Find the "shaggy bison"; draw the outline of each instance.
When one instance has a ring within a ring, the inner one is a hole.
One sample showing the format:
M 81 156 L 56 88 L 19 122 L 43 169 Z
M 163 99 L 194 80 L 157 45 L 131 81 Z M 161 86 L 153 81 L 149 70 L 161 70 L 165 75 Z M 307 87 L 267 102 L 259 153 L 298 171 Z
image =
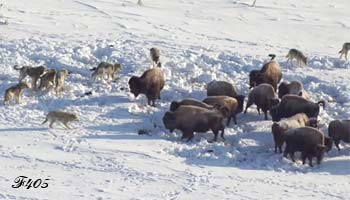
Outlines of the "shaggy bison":
M 308 118 L 306 114 L 302 113 L 300 113 L 288 118 L 284 119 L 279 122 L 274 122 L 271 128 L 272 128 L 272 132 L 275 144 L 275 153 L 277 153 L 277 149 L 278 147 L 280 153 L 282 153 L 282 147 L 284 143 L 285 139 L 285 132 L 290 129 L 294 128 L 298 128 L 308 126 L 316 128 L 318 127 L 317 123 L 317 119 L 313 118 Z
M 163 88 L 165 83 L 164 76 L 162 70 L 159 68 L 153 68 L 144 72 L 142 76 L 140 77 L 132 76 L 130 79 L 128 83 L 130 88 L 131 94 L 132 92 L 136 98 L 139 94 L 145 94 L 148 100 L 148 105 L 151 105 L 151 101 L 152 102 L 152 106 L 155 106 L 155 101 L 156 99 L 160 99 L 160 92 Z
M 279 100 L 275 98 L 275 92 L 273 88 L 270 84 L 263 83 L 254 88 L 250 93 L 248 97 L 248 101 L 244 113 L 246 113 L 248 108 L 253 104 L 257 105 L 257 109 L 260 116 L 260 110 L 261 108 L 265 115 L 265 120 L 267 120 L 267 111 L 271 109 L 272 107 L 273 106 L 278 104 Z
M 227 96 L 210 96 L 203 100 L 204 103 L 208 104 L 213 106 L 218 105 L 227 109 L 228 111 L 228 115 L 223 117 L 228 118 L 226 126 L 227 125 L 229 125 L 232 117 L 233 119 L 235 124 L 237 124 L 236 117 L 237 110 L 239 105 L 238 101 L 234 98 Z
M 319 105 L 321 105 L 324 109 L 325 105 L 325 101 L 320 101 L 316 103 L 311 102 L 307 100 L 302 97 L 295 95 L 285 95 L 281 100 L 281 101 L 278 105 L 273 107 L 270 111 L 270 115 L 272 116 L 272 120 L 275 121 L 280 121 L 282 117 L 283 118 L 291 117 L 292 116 L 299 113 L 304 113 L 310 118 L 314 117 L 317 118 L 320 110 Z
M 200 107 L 183 105 L 179 107 L 176 111 L 172 112 L 166 112 L 163 118 L 163 122 L 166 128 L 172 133 L 175 129 L 181 130 L 183 134 L 181 139 L 187 138 L 187 141 L 191 140 L 194 136 L 194 132 L 205 132 L 209 130 L 212 130 L 214 134 L 214 141 L 217 141 L 217 136 L 220 130 L 222 139 L 224 139 L 224 126 L 223 124 L 224 116 L 226 116 L 228 111 L 224 108 L 220 109 L 221 112 L 214 110 L 210 110 Z
M 275 56 L 276 55 L 270 54 L 271 60 L 263 65 L 262 69 L 260 70 L 252 70 L 249 75 L 249 79 L 250 88 L 256 87 L 257 86 L 263 83 L 267 83 L 273 86 L 274 90 L 277 91 L 277 85 L 280 81 L 282 77 L 282 73 L 279 64 L 274 60 Z
M 350 143 L 350 120 L 333 120 L 335 121 L 331 121 L 328 128 L 328 134 L 330 138 L 332 138 L 335 144 L 335 145 L 338 149 L 340 152 L 340 148 L 339 145 L 340 141 L 343 141 L 347 143 Z
M 285 140 L 286 144 L 285 150 L 284 152 L 284 156 L 290 155 L 291 159 L 295 162 L 294 153 L 298 151 L 301 152 L 302 160 L 303 164 L 305 164 L 306 158 L 309 160 L 309 164 L 312 168 L 313 164 L 312 163 L 312 158 L 316 156 L 318 165 L 323 160 L 324 152 L 328 149 L 324 144 L 325 141 L 323 133 L 317 129 L 310 127 L 300 127 L 302 128 L 291 129 L 286 132 Z

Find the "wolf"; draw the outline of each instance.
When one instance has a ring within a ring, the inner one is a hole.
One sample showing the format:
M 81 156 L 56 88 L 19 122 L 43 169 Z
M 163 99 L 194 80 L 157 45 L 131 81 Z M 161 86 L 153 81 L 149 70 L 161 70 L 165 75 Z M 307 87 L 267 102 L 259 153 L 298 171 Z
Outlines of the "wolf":
M 300 51 L 296 49 L 290 49 L 287 55 L 286 54 L 287 62 L 289 61 L 293 61 L 291 60 L 296 59 L 299 65 L 299 67 L 302 67 L 302 63 L 305 67 L 307 63 L 307 57 Z
M 74 113 L 71 113 L 59 110 L 55 110 L 57 111 L 52 111 L 48 113 L 45 120 L 42 124 L 44 124 L 49 121 L 50 124 L 49 125 L 50 128 L 54 128 L 51 126 L 57 121 L 63 123 L 66 128 L 70 129 L 68 123 L 74 121 L 79 121 L 79 116 Z
M 9 103 L 13 98 L 14 96 L 16 99 L 16 103 L 19 104 L 21 99 L 21 95 L 24 89 L 30 88 L 29 87 L 26 83 L 22 82 L 21 82 L 16 85 L 9 88 L 5 91 L 4 100 L 3 104 L 5 105 L 9 104 Z
M 69 73 L 68 70 L 64 69 L 62 70 L 61 70 L 56 73 L 55 82 L 55 87 L 56 95 L 60 93 L 63 90 L 65 79 Z
M 115 73 L 119 72 L 121 69 L 121 64 L 117 63 L 113 65 L 113 64 L 105 62 L 101 62 L 96 69 L 96 67 L 95 67 L 90 70 L 95 72 L 92 73 L 92 77 L 94 81 L 95 80 L 99 77 L 103 77 L 104 79 L 104 75 L 107 74 L 107 78 L 108 80 L 110 79 L 114 80 Z
M 18 65 L 15 65 L 13 68 L 20 71 L 19 81 L 21 82 L 28 76 L 32 78 L 32 87 L 35 91 L 37 87 L 37 81 L 42 75 L 48 71 L 48 68 L 44 66 L 33 67 L 31 66 L 24 66 L 20 68 L 19 69 Z
M 150 54 L 152 61 L 153 68 L 154 66 L 161 67 L 161 64 L 159 60 L 160 54 L 160 50 L 157 48 L 154 47 L 150 49 Z
M 55 80 L 57 71 L 53 69 L 50 69 L 49 71 L 42 76 L 40 78 L 39 90 L 48 89 L 53 86 L 55 86 Z
M 341 50 L 339 51 L 340 55 L 340 60 L 343 56 L 344 54 L 345 60 L 347 60 L 347 56 L 348 52 L 350 49 L 350 42 L 346 42 L 348 43 L 344 43 Z

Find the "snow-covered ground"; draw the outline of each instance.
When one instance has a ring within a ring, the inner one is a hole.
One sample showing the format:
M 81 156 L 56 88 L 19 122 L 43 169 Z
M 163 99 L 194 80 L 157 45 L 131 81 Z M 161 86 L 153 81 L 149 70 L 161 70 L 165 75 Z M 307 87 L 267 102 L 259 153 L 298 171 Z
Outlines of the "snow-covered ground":
M 339 59 L 338 52 L 344 42 L 350 42 L 350 3 L 346 0 L 303 0 L 258 0 L 255 8 L 250 7 L 251 0 L 234 1 L 230 0 L 174 0 L 170 1 L 152 0 L 142 0 L 144 5 L 139 7 L 134 0 L 2 0 L 0 11 L 0 94 L 4 95 L 5 89 L 18 82 L 18 71 L 12 69 L 13 65 L 38 65 L 43 64 L 56 69 L 66 68 L 72 72 L 67 79 L 65 90 L 61 96 L 56 96 L 52 93 L 26 90 L 21 105 L 0 106 L 0 198 L 11 199 L 231 199 L 350 199 L 350 145 L 342 143 L 342 151 L 334 149 L 327 154 L 321 165 L 312 168 L 299 162 L 294 163 L 273 152 L 273 141 L 270 129 L 272 122 L 263 120 L 263 115 L 259 116 L 253 106 L 247 113 L 238 115 L 238 125 L 231 124 L 226 130 L 226 142 L 207 143 L 213 136 L 212 132 L 196 134 L 194 141 L 186 143 L 179 140 L 181 133 L 170 134 L 163 126 L 161 118 L 168 109 L 171 101 L 189 97 L 200 99 L 205 97 L 205 84 L 212 80 L 224 80 L 234 83 L 241 94 L 248 95 L 248 74 L 250 70 L 260 68 L 267 59 L 267 54 L 275 52 L 283 70 L 283 80 L 300 80 L 314 101 L 327 100 L 326 110 L 321 110 L 320 117 L 321 128 L 327 135 L 327 127 L 330 120 L 350 118 L 350 62 Z M 158 47 L 161 51 L 161 59 L 167 83 L 155 108 L 146 106 L 145 96 L 135 99 L 129 92 L 127 81 L 133 75 L 140 75 L 151 66 L 148 50 L 152 47 Z M 124 66 L 117 81 L 112 83 L 101 81 L 92 82 L 90 69 L 102 61 L 119 62 Z M 48 111 L 62 109 L 80 114 L 80 121 L 73 124 L 74 128 L 69 130 L 59 125 L 49 130 L 46 125 L 41 125 Z M 308 68 L 297 68 L 286 63 L 285 56 L 289 48 L 298 48 L 305 52 L 309 60 Z M 12 188 L 15 178 L 21 175 L 34 179 L 50 178 L 48 188 Z M 150 135 L 138 135 L 138 130 L 147 130 Z M 91 96 L 81 96 L 88 91 L 93 91 Z

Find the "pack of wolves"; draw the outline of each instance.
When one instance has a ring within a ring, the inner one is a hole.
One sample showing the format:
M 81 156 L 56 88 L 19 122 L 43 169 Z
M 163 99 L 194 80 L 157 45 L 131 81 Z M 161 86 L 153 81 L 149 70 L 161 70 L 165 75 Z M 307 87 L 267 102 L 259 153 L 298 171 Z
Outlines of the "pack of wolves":
M 164 114 L 163 121 L 165 128 L 171 131 L 178 129 L 182 131 L 182 139 L 192 140 L 195 132 L 213 131 L 214 137 L 213 141 L 217 141 L 217 136 L 221 131 L 221 138 L 225 141 L 224 132 L 225 126 L 223 121 L 227 120 L 226 126 L 228 127 L 231 117 L 237 125 L 236 115 L 242 112 L 246 113 L 251 105 L 255 104 L 259 115 L 261 109 L 264 113 L 266 121 L 270 113 L 273 122 L 272 133 L 276 145 L 275 153 L 278 147 L 281 153 L 281 148 L 285 143 L 284 157 L 290 156 L 294 162 L 294 152 L 301 151 L 303 164 L 308 160 L 311 167 L 313 157 L 317 157 L 317 163 L 320 164 L 325 152 L 330 150 L 334 142 L 338 149 L 340 141 L 350 143 L 350 120 L 335 120 L 329 124 L 329 136 L 325 136 L 318 128 L 317 119 L 320 109 L 320 105 L 325 108 L 325 101 L 322 100 L 316 103 L 309 101 L 300 81 L 278 83 L 282 80 L 282 73 L 274 54 L 270 54 L 271 60 L 264 64 L 260 70 L 252 70 L 249 75 L 249 84 L 252 89 L 249 94 L 246 108 L 243 109 L 245 96 L 237 94 L 235 86 L 225 81 L 215 80 L 207 84 L 207 98 L 201 101 L 194 99 L 186 99 L 171 102 L 170 110 Z M 20 103 L 22 91 L 30 87 L 34 90 L 41 90 L 46 89 L 55 91 L 56 95 L 60 94 L 64 89 L 64 82 L 70 71 L 64 69 L 60 70 L 50 69 L 44 66 L 27 66 L 19 67 L 15 65 L 14 69 L 19 71 L 19 83 L 5 90 L 4 105 L 8 105 L 12 99 L 16 98 L 16 104 Z M 160 60 L 160 49 L 151 47 L 150 54 L 153 68 L 147 70 L 140 76 L 132 76 L 128 82 L 131 93 L 136 97 L 140 94 L 144 94 L 148 100 L 148 105 L 156 106 L 155 101 L 161 98 L 161 92 L 165 85 L 165 81 Z M 91 69 L 93 80 L 101 79 L 112 81 L 116 79 L 115 75 L 123 69 L 120 63 L 101 62 L 97 67 Z M 66 128 L 70 128 L 69 123 L 80 119 L 77 114 L 59 110 L 55 110 L 48 113 L 43 124 L 48 122 L 51 129 L 55 122 L 61 122 Z M 299 50 L 291 48 L 286 56 L 287 62 L 295 60 L 300 67 L 307 65 L 307 57 Z M 345 43 L 339 52 L 341 57 L 347 58 L 347 54 L 350 49 L 350 43 Z M 23 81 L 26 77 L 31 77 L 31 86 Z

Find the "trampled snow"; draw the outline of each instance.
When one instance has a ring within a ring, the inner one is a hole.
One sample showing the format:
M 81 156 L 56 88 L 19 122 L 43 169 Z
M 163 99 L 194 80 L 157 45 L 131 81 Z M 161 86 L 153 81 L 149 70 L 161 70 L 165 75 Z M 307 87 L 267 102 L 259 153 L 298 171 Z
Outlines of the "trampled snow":
M 248 75 L 251 70 L 260 68 L 268 59 L 268 53 L 275 53 L 282 68 L 284 81 L 300 80 L 313 101 L 326 100 L 326 108 L 320 112 L 320 127 L 326 135 L 328 124 L 332 119 L 348 119 L 350 115 L 350 61 L 341 60 L 338 53 L 344 42 L 349 42 L 350 20 L 350 4 L 347 0 L 319 1 L 266 0 L 257 2 L 256 7 L 250 7 L 251 1 L 205 0 L 201 1 L 183 0 L 162 1 L 158 0 L 142 0 L 144 6 L 137 6 L 136 1 L 98 0 L 29 0 L 2 0 L 0 11 L 0 91 L 3 96 L 6 89 L 18 82 L 19 72 L 13 69 L 13 65 L 44 65 L 56 69 L 68 69 L 71 73 L 67 78 L 64 92 L 58 96 L 52 92 L 25 90 L 21 105 L 0 106 L 0 198 L 11 199 L 232 199 L 349 199 L 350 187 L 350 145 L 342 143 L 340 153 L 335 148 L 327 154 L 321 164 L 312 168 L 298 160 L 294 163 L 273 151 L 274 145 L 271 132 L 271 121 L 258 114 L 253 105 L 246 114 L 238 114 L 238 125 L 232 124 L 225 129 L 226 142 L 207 143 L 213 138 L 212 132 L 196 133 L 192 142 L 180 141 L 181 132 L 169 133 L 162 124 L 162 117 L 169 107 L 171 101 L 186 98 L 205 99 L 205 85 L 212 80 L 223 80 L 233 83 L 240 94 L 249 95 Z M 152 46 L 160 49 L 166 84 L 156 108 L 147 106 L 146 98 L 142 96 L 135 99 L 129 91 L 128 80 L 133 74 L 138 76 L 151 67 L 149 51 Z M 122 63 L 122 70 L 115 82 L 92 81 L 90 69 L 102 61 Z M 57 124 L 51 129 L 42 124 L 48 111 L 61 109 L 79 114 L 80 121 L 72 124 L 72 130 Z M 12 188 L 15 178 L 22 175 L 34 179 L 50 179 L 48 188 Z M 298 48 L 308 56 L 308 67 L 300 68 L 286 62 L 285 56 L 290 48 Z M 148 134 L 139 135 L 140 129 Z M 91 95 L 83 94 L 92 91 Z

